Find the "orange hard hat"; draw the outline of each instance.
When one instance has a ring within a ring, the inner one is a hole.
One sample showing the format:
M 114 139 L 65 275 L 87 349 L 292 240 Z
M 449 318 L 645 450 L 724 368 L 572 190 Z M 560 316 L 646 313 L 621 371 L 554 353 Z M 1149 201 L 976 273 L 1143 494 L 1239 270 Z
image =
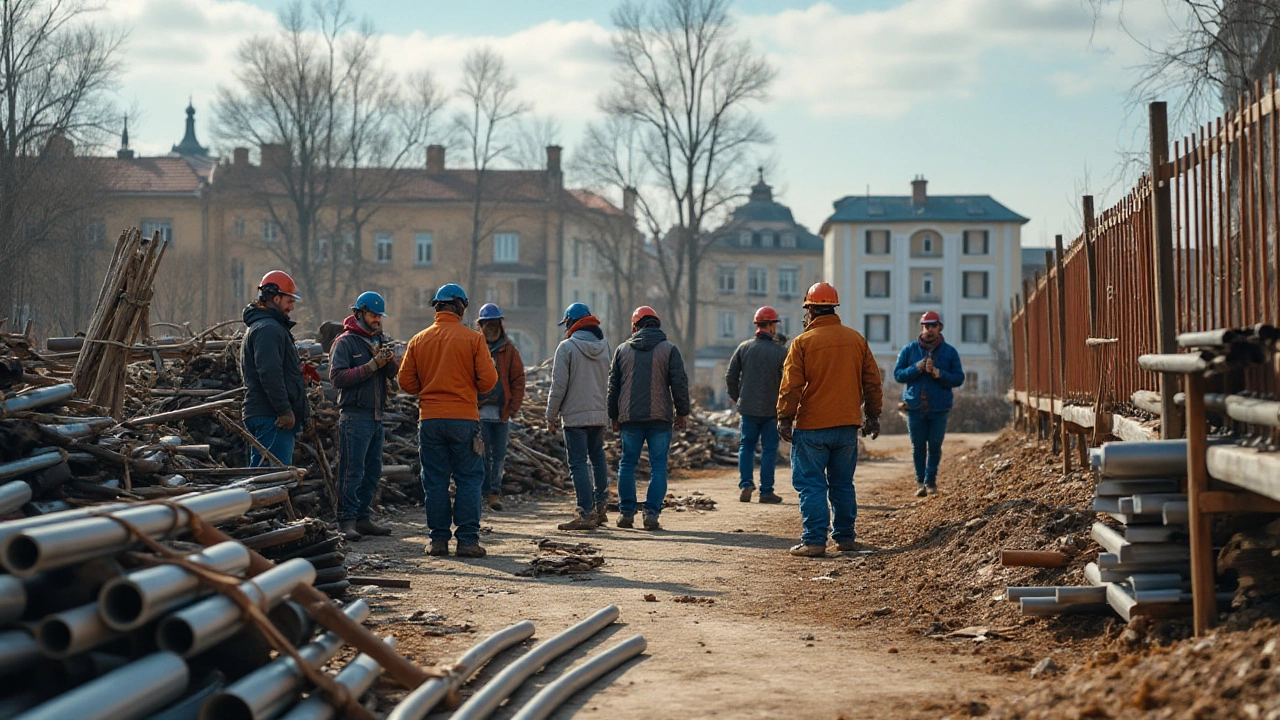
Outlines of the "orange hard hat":
M 773 307 L 767 306 L 762 306 L 755 312 L 753 323 L 770 323 L 779 321 L 779 316 L 777 312 Z
M 649 317 L 659 318 L 659 316 L 653 308 L 649 306 L 641 306 L 636 308 L 631 317 L 631 321 L 633 325 L 639 322 L 642 318 Z
M 290 296 L 296 299 L 301 299 L 301 297 L 297 292 L 297 287 L 295 282 L 291 276 L 284 272 L 279 270 L 268 271 L 263 277 L 257 289 Z
M 921 316 L 920 323 L 922 324 L 941 324 L 942 320 L 938 312 L 932 311 L 927 311 Z
M 807 307 L 816 305 L 821 306 L 839 306 L 839 301 L 837 291 L 833 286 L 825 282 L 819 282 L 812 285 L 809 289 L 804 299 L 803 306 Z

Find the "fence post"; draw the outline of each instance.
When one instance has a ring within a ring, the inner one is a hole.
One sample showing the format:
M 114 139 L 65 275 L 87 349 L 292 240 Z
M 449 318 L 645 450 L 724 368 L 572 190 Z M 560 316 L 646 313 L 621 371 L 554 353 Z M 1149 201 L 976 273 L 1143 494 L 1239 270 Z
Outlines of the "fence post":
M 1026 392 L 1027 404 L 1032 413 L 1030 417 L 1034 419 L 1037 437 L 1040 435 L 1039 424 L 1039 416 L 1038 393 L 1033 393 L 1034 382 L 1032 378 L 1031 361 L 1031 337 L 1029 316 L 1033 297 L 1032 290 L 1034 286 L 1024 277 L 1023 286 L 1024 309 L 1022 318 L 1023 322 L 1024 352 L 1024 362 L 1026 382 Z
M 1094 232 L 1095 221 L 1093 196 L 1086 195 L 1082 197 L 1083 231 L 1082 236 L 1086 261 L 1089 310 L 1089 337 L 1097 337 L 1097 274 L 1096 251 Z
M 1175 286 L 1173 255 L 1171 186 L 1164 176 L 1169 154 L 1167 111 L 1165 102 L 1152 102 L 1149 106 L 1150 144 L 1150 172 L 1152 187 L 1151 239 L 1155 272 L 1154 293 L 1156 300 L 1157 353 L 1170 354 L 1177 352 Z M 1161 416 L 1161 437 L 1167 439 L 1182 437 L 1182 420 L 1174 400 L 1178 387 L 1178 376 L 1168 373 L 1160 373 Z
M 1070 436 L 1065 425 L 1065 410 L 1067 397 L 1066 388 L 1066 365 L 1068 354 L 1066 347 L 1066 316 L 1063 235 L 1055 235 L 1056 265 L 1055 289 L 1058 320 L 1057 325 L 1058 377 L 1058 389 L 1062 402 L 1063 413 L 1059 415 L 1058 425 L 1062 444 L 1063 468 L 1064 476 L 1070 474 L 1072 464 L 1070 442 Z
M 1054 256 L 1051 250 L 1044 251 L 1046 269 L 1044 290 L 1046 294 L 1044 303 L 1045 309 L 1046 359 L 1048 363 L 1047 375 L 1048 379 L 1049 410 L 1047 419 L 1049 424 L 1049 438 L 1051 442 L 1051 450 L 1056 453 L 1057 449 L 1056 443 L 1054 401 L 1058 399 L 1061 388 L 1055 389 L 1056 383 L 1054 363 L 1056 359 L 1054 333 L 1055 333 L 1054 318 L 1056 311 L 1054 300 L 1054 283 L 1050 273 L 1054 267 Z

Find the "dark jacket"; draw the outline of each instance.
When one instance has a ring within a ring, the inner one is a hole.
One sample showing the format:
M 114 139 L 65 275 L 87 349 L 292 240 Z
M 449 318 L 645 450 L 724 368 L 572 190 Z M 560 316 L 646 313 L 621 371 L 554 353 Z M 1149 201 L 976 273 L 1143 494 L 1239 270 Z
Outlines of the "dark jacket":
M 338 391 L 337 403 L 343 411 L 370 414 L 379 419 L 386 408 L 398 370 L 398 362 L 393 359 L 379 370 L 373 369 L 369 364 L 377 350 L 377 340 L 361 326 L 355 316 L 348 316 L 343 324 L 344 332 L 336 338 L 330 351 L 329 377 L 332 384 Z
M 761 334 L 740 344 L 731 357 L 725 378 L 729 397 L 739 404 L 739 414 L 760 417 L 776 417 L 776 405 L 782 378 L 783 366 L 788 352 L 786 347 L 775 340 L 773 336 Z
M 248 327 L 241 349 L 241 372 L 246 391 L 243 407 L 243 417 L 278 417 L 292 410 L 299 429 L 305 423 L 310 414 L 301 364 L 291 329 L 295 324 L 283 313 L 271 306 L 248 305 L 243 312 L 243 321 Z
M 504 334 L 498 346 L 490 349 L 498 375 L 499 380 L 492 391 L 479 397 L 478 402 L 479 406 L 494 404 L 500 404 L 499 416 L 500 422 L 507 422 L 520 408 L 524 400 L 526 388 L 526 374 L 521 355 L 513 342 Z
M 607 401 L 609 418 L 620 423 L 657 421 L 671 423 L 676 415 L 685 416 L 690 414 L 688 379 L 678 348 L 668 341 L 660 328 L 650 327 L 641 329 L 616 349 L 610 371 Z
M 899 355 L 894 372 L 895 381 L 905 384 L 901 399 L 911 411 L 932 412 L 950 410 L 953 403 L 952 388 L 963 385 L 964 375 L 960 358 L 954 347 L 943 341 L 932 353 L 934 365 L 939 370 L 939 379 L 919 370 L 917 364 L 929 354 L 916 340 L 903 347 Z

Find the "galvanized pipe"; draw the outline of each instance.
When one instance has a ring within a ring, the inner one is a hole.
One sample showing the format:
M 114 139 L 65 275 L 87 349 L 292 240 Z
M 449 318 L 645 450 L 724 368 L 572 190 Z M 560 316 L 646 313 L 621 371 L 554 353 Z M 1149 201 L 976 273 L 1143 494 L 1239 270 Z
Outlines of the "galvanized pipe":
M 273 717 L 290 704 L 303 684 L 303 675 L 292 657 L 281 657 L 237 681 L 209 699 L 201 709 L 200 720 L 262 720 Z M 304 662 L 312 667 L 320 667 L 337 655 L 344 643 L 336 633 L 328 632 L 298 650 Z M 362 622 L 370 615 L 370 607 L 361 599 L 346 606 L 342 612 L 358 623 Z
M 334 681 L 348 689 L 352 697 L 357 699 L 365 693 L 382 673 L 382 669 L 373 658 L 365 654 L 360 654 L 351 661 L 334 677 Z M 283 716 L 280 720 L 330 720 L 339 715 L 339 709 L 330 705 L 323 693 L 313 692 L 309 697 L 296 705 L 293 709 Z M 395 637 L 389 636 L 383 639 L 389 647 L 396 647 Z
M 201 591 L 200 579 L 175 565 L 160 565 L 136 571 L 110 580 L 101 589 L 98 597 L 101 616 L 107 627 L 121 632 L 132 630 L 197 596 Z M 249 566 L 249 551 L 238 542 L 223 542 L 187 556 L 188 560 L 210 567 L 224 573 L 239 574 Z
M 62 659 L 88 651 L 121 635 L 121 633 L 107 626 L 100 618 L 98 602 L 91 602 L 65 611 L 45 616 L 35 627 L 36 640 L 43 654 L 51 658 Z
M 69 691 L 19 716 L 20 720 L 131 720 L 146 717 L 182 696 L 189 682 L 189 670 L 182 658 L 170 652 L 157 652 Z
M 90 516 L 123 508 L 130 507 L 125 503 L 112 503 L 70 510 L 60 510 L 53 512 L 46 512 L 39 515 L 0 522 L 0 548 L 9 537 L 26 530 L 41 526 L 81 519 Z M 37 502 L 37 506 L 44 505 Z
M 1186 474 L 1187 451 L 1185 439 L 1136 442 L 1108 442 L 1092 450 L 1090 454 L 1092 469 L 1109 478 L 1157 478 L 1163 476 L 1182 476 Z
M 438 704 L 461 687 L 497 654 L 533 636 L 535 628 L 532 622 L 522 621 L 492 635 L 469 650 L 454 664 L 448 677 L 429 680 L 402 699 L 388 715 L 386 720 L 421 720 Z M 201 720 L 215 720 L 211 717 Z
M 1262 400 L 1235 395 L 1229 395 L 1225 402 L 1227 415 L 1234 420 L 1244 423 L 1262 425 L 1270 427 L 1280 427 L 1280 402 Z
M 42 658 L 42 654 L 36 641 L 29 632 L 19 629 L 0 632 L 0 676 L 30 667 L 32 663 Z
M 60 437 L 74 439 L 87 437 L 113 427 L 118 423 L 112 418 L 87 418 L 82 421 L 52 425 L 45 424 L 40 426 L 42 431 Z
M 243 625 L 239 607 L 226 596 L 217 595 L 165 617 L 157 627 L 157 643 L 162 649 L 177 653 L 185 657 L 192 657 L 233 635 Z M 303 559 L 293 559 L 262 573 L 239 585 L 239 589 L 255 603 L 271 607 L 282 601 L 299 585 L 313 583 L 316 569 Z
M 42 388 L 16 396 L 5 401 L 0 401 L 0 416 L 15 412 L 29 410 L 65 401 L 74 397 L 75 387 L 71 382 Z
M 1210 360 L 1200 354 L 1145 354 L 1138 357 L 1138 365 L 1147 371 L 1180 374 L 1202 373 L 1210 369 Z
M 11 574 L 23 577 L 45 570 L 77 563 L 91 558 L 114 553 L 126 549 L 134 542 L 130 532 L 121 524 L 109 518 L 95 517 L 33 528 L 8 538 L 0 548 L 0 561 Z M 237 489 L 189 496 L 176 501 L 179 511 L 164 505 L 143 505 L 112 512 L 113 516 L 125 520 L 150 537 L 157 538 L 187 530 L 191 512 L 199 515 L 205 522 L 214 523 L 240 516 L 249 510 L 252 499 L 247 490 Z
M 635 635 L 605 651 L 588 659 L 541 690 L 513 716 L 512 720 L 545 720 L 569 698 L 593 682 L 644 651 L 648 647 L 643 635 Z
M 1187 348 L 1213 348 L 1226 346 L 1239 339 L 1247 339 L 1251 333 L 1228 329 L 1218 329 L 1205 331 L 1180 333 L 1177 337 L 1177 342 L 1180 347 Z
M 19 579 L 9 575 L 0 575 L 0 627 L 6 626 L 22 617 L 25 611 L 27 595 L 25 584 Z
M 13 481 L 0 486 L 0 517 L 9 515 L 17 511 L 32 498 L 32 488 L 24 481 Z
M 597 612 L 585 620 L 536 646 L 526 654 L 512 663 L 486 684 L 451 716 L 451 720 L 484 720 L 528 678 L 542 669 L 546 664 L 585 641 L 616 620 L 620 611 L 614 604 Z
M 15 477 L 54 466 L 64 461 L 65 455 L 59 452 L 48 452 L 6 463 L 0 464 L 0 480 Z

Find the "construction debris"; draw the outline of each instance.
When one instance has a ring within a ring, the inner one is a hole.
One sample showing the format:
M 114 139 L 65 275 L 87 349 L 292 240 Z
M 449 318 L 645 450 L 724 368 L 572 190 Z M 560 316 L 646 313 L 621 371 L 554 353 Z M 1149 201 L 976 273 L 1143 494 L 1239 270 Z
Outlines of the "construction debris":
M 716 501 L 695 490 L 690 496 L 678 496 L 669 493 L 664 500 L 663 507 L 682 512 L 687 510 L 708 511 L 716 509 Z
M 539 554 L 530 561 L 530 567 L 516 574 L 525 577 L 537 577 L 543 575 L 568 575 L 585 573 L 603 566 L 605 559 L 600 553 L 600 548 L 586 543 L 567 543 L 545 538 L 534 541 L 538 545 Z

